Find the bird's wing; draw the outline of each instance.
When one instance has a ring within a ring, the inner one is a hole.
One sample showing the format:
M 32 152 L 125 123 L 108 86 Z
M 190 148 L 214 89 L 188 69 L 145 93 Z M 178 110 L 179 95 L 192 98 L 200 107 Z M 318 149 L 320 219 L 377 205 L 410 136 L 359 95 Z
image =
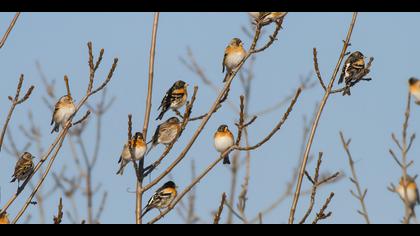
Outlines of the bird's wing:
M 222 63 L 222 73 L 226 72 L 225 71 L 225 63 L 226 59 L 228 52 L 227 54 L 229 47 L 229 45 L 225 50 L 225 51 Z
M 49 125 L 53 125 L 54 121 L 54 118 L 56 114 L 59 109 L 59 102 L 57 102 L 55 106 L 55 107 L 52 117 L 51 124 Z
M 417 197 L 417 203 L 420 204 L 420 197 L 418 188 L 416 189 Z
M 344 80 L 345 75 L 346 71 L 347 67 L 348 69 L 348 65 L 347 60 L 344 66 L 343 66 L 341 74 L 339 79 L 338 84 L 341 84 Z
M 154 134 L 152 138 L 152 144 L 157 144 L 160 132 L 160 130 L 162 125 L 158 125 L 158 127 L 156 129 Z
M 173 90 L 173 85 L 166 93 L 162 100 L 160 105 L 158 109 L 163 108 L 163 110 L 167 109 L 167 107 L 169 107 L 171 99 L 171 95 Z

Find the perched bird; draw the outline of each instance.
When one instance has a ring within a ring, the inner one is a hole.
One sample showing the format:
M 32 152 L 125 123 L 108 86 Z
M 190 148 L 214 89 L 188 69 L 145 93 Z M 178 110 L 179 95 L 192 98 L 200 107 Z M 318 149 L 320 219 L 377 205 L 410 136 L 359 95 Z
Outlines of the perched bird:
M 152 143 L 152 145 L 148 151 L 146 155 L 156 146 L 159 144 L 169 145 L 170 144 L 177 138 L 181 130 L 181 124 L 180 120 L 176 117 L 171 117 L 163 123 L 159 125 L 158 126 L 152 138 L 153 139 L 146 144 Z
M 280 19 L 286 16 L 287 12 L 249 12 L 249 13 L 255 20 L 260 19 L 261 19 L 261 24 L 263 25 L 267 25 Z
M 366 58 L 361 52 L 357 51 L 352 53 L 351 53 L 346 60 L 342 70 L 342 72 L 339 79 L 338 84 L 342 83 L 344 81 L 346 85 L 343 95 L 351 95 L 350 91 L 350 87 L 354 84 L 353 83 L 362 78 L 357 76 L 361 71 L 365 69 L 365 61 L 364 59 Z
M 420 105 L 420 80 L 417 79 L 413 77 L 409 79 L 409 90 L 411 95 L 414 96 L 415 100 L 415 103 L 418 105 Z
M 32 160 L 34 158 L 31 153 L 27 152 L 24 152 L 17 162 L 15 168 L 14 174 L 12 176 L 13 180 L 12 178 L 11 182 L 16 182 L 14 181 L 18 180 L 18 184 L 19 186 L 20 181 L 23 181 L 33 172 L 34 168 L 34 164 Z
M 177 195 L 177 191 L 176 189 L 177 187 L 173 181 L 168 181 L 170 182 L 165 183 L 162 187 L 158 189 L 150 199 L 147 204 L 145 208 L 143 209 L 143 213 L 141 217 L 143 217 L 146 213 L 155 208 L 159 210 L 160 211 L 165 208 L 167 208 L 176 197 Z
M 173 110 L 177 110 L 182 107 L 186 103 L 188 94 L 187 95 L 187 90 L 188 84 L 181 80 L 180 80 L 176 82 L 175 82 L 172 87 L 168 90 L 163 98 L 159 107 L 158 110 L 161 109 L 161 111 L 159 115 L 156 120 L 161 120 L 166 112 L 170 108 Z
M 8 215 L 5 211 L 4 213 L 0 214 L 0 225 L 5 224 L 10 224 L 8 217 Z
M 234 137 L 230 130 L 229 130 L 227 125 L 221 125 L 217 130 L 214 135 L 214 145 L 217 151 L 221 153 L 225 152 L 227 150 L 232 146 L 234 145 Z M 229 155 L 228 155 L 224 157 L 223 164 L 230 164 Z
M 231 71 L 238 67 L 238 66 L 245 57 L 246 56 L 246 52 L 243 47 L 243 44 L 241 40 L 237 38 L 233 38 L 230 42 L 228 46 L 226 47 L 224 55 L 223 62 L 222 66 L 223 66 L 222 72 L 224 73 L 226 67 L 227 71 L 227 72 L 223 82 L 226 82 L 229 75 L 230 75 Z
M 66 96 L 61 97 L 57 103 L 56 103 L 54 112 L 52 117 L 51 124 L 52 125 L 55 123 L 54 127 L 51 133 L 60 131 L 59 130 L 59 128 L 60 124 L 63 128 L 64 127 L 69 118 L 73 115 L 76 109 L 72 97 L 68 95 L 64 95 Z
M 125 166 L 131 161 L 132 161 L 132 157 L 130 151 L 129 145 L 132 145 L 134 153 L 134 158 L 137 162 L 138 161 L 142 159 L 147 149 L 147 145 L 146 144 L 142 133 L 137 131 L 130 141 L 130 143 L 126 143 L 124 146 L 119 160 L 118 163 L 120 163 L 120 168 L 117 173 L 117 175 L 123 175 Z
M 417 204 L 420 204 L 420 197 L 418 189 L 414 179 L 410 176 L 407 176 L 406 182 L 405 180 L 404 182 L 404 177 L 401 177 L 400 182 L 396 190 L 400 197 L 403 201 L 407 200 L 409 206 L 411 211 L 411 215 L 415 217 L 415 213 L 414 209 Z M 406 196 L 405 191 L 405 187 L 407 191 L 407 197 L 403 197 Z

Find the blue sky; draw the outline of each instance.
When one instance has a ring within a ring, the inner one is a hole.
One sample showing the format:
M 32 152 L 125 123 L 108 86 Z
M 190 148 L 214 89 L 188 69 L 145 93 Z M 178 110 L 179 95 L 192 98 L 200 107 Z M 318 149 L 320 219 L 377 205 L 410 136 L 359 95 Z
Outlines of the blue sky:
M 134 223 L 134 210 L 135 202 L 133 169 L 129 169 L 123 177 L 116 176 L 117 160 L 126 137 L 127 113 L 133 113 L 135 130 L 142 126 L 147 87 L 148 57 L 153 13 L 23 13 L 5 45 L 0 51 L 2 85 L 0 89 L 0 120 L 3 125 L 9 106 L 8 95 L 13 95 L 19 74 L 25 74 L 25 87 L 34 84 L 36 88 L 30 100 L 16 108 L 10 127 L 19 146 L 23 147 L 27 142 L 17 127 L 28 124 L 27 113 L 30 109 L 42 131 L 44 147 L 48 147 L 55 137 L 49 134 L 51 113 L 42 101 L 45 91 L 35 65 L 37 60 L 42 64 L 45 74 L 56 81 L 57 94 L 65 94 L 65 88 L 62 78 L 65 73 L 70 77 L 73 96 L 79 100 L 83 94 L 88 81 L 87 50 L 86 43 L 92 40 L 95 52 L 102 48 L 106 49 L 103 63 L 97 75 L 98 81 L 105 77 L 114 56 L 120 59 L 114 78 L 108 88 L 108 95 L 116 97 L 115 103 L 103 119 L 104 128 L 99 160 L 94 172 L 94 183 L 102 182 L 102 190 L 108 191 L 108 201 L 101 223 Z M 369 189 L 366 202 L 373 223 L 398 223 L 403 215 L 403 205 L 397 196 L 386 189 L 390 182 L 397 182 L 401 172 L 387 152 L 390 147 L 396 149 L 391 139 L 392 131 L 400 136 L 406 102 L 407 80 L 410 76 L 420 76 L 418 55 L 420 51 L 418 22 L 420 15 L 415 13 L 360 13 L 352 37 L 350 50 L 360 50 L 367 56 L 376 57 L 370 75 L 374 81 L 360 84 L 352 90 L 352 97 L 343 97 L 338 94 L 331 97 L 322 116 L 311 153 L 324 152 L 323 169 L 331 172 L 342 171 L 346 176 L 350 175 L 347 158 L 339 140 L 339 130 L 344 131 L 346 137 L 352 138 L 351 149 L 362 186 Z M 317 47 L 320 69 L 325 81 L 329 80 L 342 46 L 351 18 L 351 13 L 288 13 L 277 41 L 269 49 L 257 55 L 250 108 L 251 113 L 269 107 L 292 93 L 299 84 L 299 77 L 313 72 L 312 48 Z M 165 91 L 177 80 L 181 79 L 200 87 L 194 114 L 206 113 L 215 98 L 214 92 L 180 62 L 179 57 L 186 55 L 187 47 L 191 48 L 210 79 L 218 86 L 222 86 L 221 62 L 224 48 L 232 37 L 242 38 L 247 49 L 250 41 L 240 28 L 248 24 L 248 15 L 244 13 L 161 13 L 158 32 L 152 117 L 157 116 L 156 108 Z M 323 96 L 322 88 L 318 85 L 302 94 L 286 124 L 266 145 L 252 153 L 250 188 L 246 213 L 250 219 L 274 201 L 283 191 L 298 158 L 302 129 L 302 116 L 311 116 L 315 105 Z M 212 134 L 219 124 L 226 123 L 233 127 L 237 116 L 225 105 L 211 120 L 184 161 L 174 169 L 173 176 L 181 190 L 190 183 L 190 161 L 195 160 L 198 174 L 216 158 L 217 154 L 212 145 Z M 217 208 L 222 192 L 230 192 L 230 170 L 220 164 L 197 186 L 197 213 L 206 222 L 212 222 L 212 212 Z M 353 184 L 347 178 L 319 190 L 316 210 L 332 190 L 336 194 L 330 206 L 333 216 L 324 222 L 333 223 L 364 223 L 356 211 L 360 204 L 348 193 Z M 1 206 L 12 195 L 17 185 L 9 183 L 15 160 L 3 151 L 0 154 L 0 166 Z M 257 119 L 250 129 L 250 143 L 256 143 L 267 134 L 283 115 L 285 107 Z M 66 141 L 52 170 L 57 173 L 66 164 L 68 173 L 75 171 L 69 146 Z M 263 220 L 268 223 L 286 223 L 292 199 L 288 199 Z M 198 123 L 190 125 L 164 164 L 174 159 L 192 135 Z M 56 212 L 56 204 L 62 193 L 56 192 L 49 200 L 46 208 L 47 220 Z M 415 133 L 420 127 L 416 121 L 420 115 L 419 106 L 413 106 L 409 130 Z M 88 152 L 93 152 L 94 126 L 94 116 L 84 137 L 88 143 Z M 416 158 L 420 151 L 417 139 L 409 156 L 415 163 L 409 173 L 420 173 Z M 182 223 L 180 218 L 175 210 L 162 219 L 161 223 Z M 231 100 L 237 103 L 242 90 L 237 79 L 230 95 Z M 300 220 L 310 199 L 306 196 L 301 198 L 296 217 Z M 2 32 L 8 25 L 14 13 L 1 13 L 0 20 Z M 26 190 L 9 212 L 14 216 L 28 194 Z M 86 218 L 84 198 L 79 195 L 77 201 L 82 218 Z M 159 147 L 148 156 L 147 163 L 153 161 L 163 149 Z M 28 212 L 33 218 L 31 222 L 38 223 L 36 207 L 31 206 Z M 49 176 L 44 186 L 47 190 L 54 183 Z M 94 208 L 99 207 L 100 198 L 99 194 L 94 201 Z M 315 163 L 310 163 L 307 170 L 312 174 Z M 149 219 L 158 212 L 152 211 L 145 219 Z M 151 130 L 159 124 L 152 119 Z M 242 170 L 239 175 L 239 186 L 244 175 Z M 70 207 L 70 202 L 64 199 L 64 206 Z M 29 151 L 36 152 L 34 144 Z M 304 188 L 310 187 L 305 179 Z M 97 95 L 92 101 L 99 101 Z M 227 218 L 224 212 L 222 220 Z

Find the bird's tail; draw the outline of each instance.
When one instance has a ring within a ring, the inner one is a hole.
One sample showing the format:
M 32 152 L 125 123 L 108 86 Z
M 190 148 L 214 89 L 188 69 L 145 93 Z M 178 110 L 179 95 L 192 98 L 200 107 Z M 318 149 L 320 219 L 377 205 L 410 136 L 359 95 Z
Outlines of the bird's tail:
M 116 174 L 119 175 L 121 175 L 122 176 L 124 172 L 124 169 L 125 165 L 121 164 L 120 169 L 118 170 Z
M 57 122 L 51 132 L 51 134 L 55 132 L 59 132 L 59 126 L 60 126 Z
M 408 218 L 412 218 L 416 219 L 417 218 L 416 215 L 414 207 L 415 209 L 415 205 L 411 207 L 410 210 L 410 217 Z
M 162 120 L 163 117 L 166 112 L 166 111 L 164 108 L 156 119 L 157 120 Z
M 229 157 L 229 155 L 226 155 L 223 160 L 223 164 L 225 164 L 230 165 L 231 163 Z
M 343 96 L 347 95 L 350 96 L 351 95 L 350 88 L 351 87 L 346 86 L 343 92 Z
M 223 82 L 225 83 L 227 80 L 230 74 L 230 72 L 228 71 L 225 76 Z
M 143 210 L 143 212 L 141 216 L 142 219 L 143 217 L 143 216 L 147 214 L 152 208 L 148 206 L 146 206 Z

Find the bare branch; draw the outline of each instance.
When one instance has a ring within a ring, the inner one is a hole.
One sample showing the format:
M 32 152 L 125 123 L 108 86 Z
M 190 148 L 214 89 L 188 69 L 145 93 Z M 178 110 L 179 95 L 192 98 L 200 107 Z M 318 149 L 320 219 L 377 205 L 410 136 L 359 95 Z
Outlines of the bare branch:
M 317 115 L 312 126 L 307 145 L 304 153 L 303 158 L 300 169 L 299 174 L 298 182 L 297 183 L 293 201 L 291 208 L 288 222 L 293 225 L 296 210 L 298 203 L 300 195 L 303 179 L 304 174 L 308 160 L 309 155 L 317 128 L 323 111 L 329 97 L 332 89 L 340 67 L 348 47 L 353 30 L 357 17 L 357 12 L 354 12 L 352 18 L 348 31 L 347 36 L 342 49 L 338 60 L 334 70 L 328 86 L 320 105 Z
M 17 87 L 16 92 L 14 99 L 9 96 L 9 99 L 12 103 L 10 108 L 4 125 L 3 124 L 2 132 L 0 138 L 0 152 L 2 147 L 7 128 L 12 116 L 13 112 L 17 105 L 21 104 L 27 100 L 30 96 L 35 86 L 31 86 L 22 99 L 19 99 L 20 94 L 24 80 L 24 75 L 22 74 L 21 73 Z
M 312 223 L 313 224 L 317 224 L 320 220 L 324 220 L 332 215 L 331 211 L 325 214 L 326 209 L 327 211 L 328 205 L 329 205 L 331 201 L 334 196 L 334 195 L 333 191 L 326 200 L 326 201 L 321 209 Z
M 365 189 L 362 193 L 362 189 L 359 182 L 354 164 L 354 161 L 350 152 L 348 144 L 349 142 L 345 140 L 343 133 L 340 130 L 340 138 L 344 149 L 348 157 L 349 165 L 351 169 L 352 175 L 352 181 L 355 185 L 357 193 L 355 195 L 353 191 L 351 191 L 353 196 L 360 201 L 360 203 L 362 207 L 362 214 L 361 214 L 364 218 L 367 224 L 370 224 L 370 220 L 368 214 L 366 206 L 365 201 L 364 202 L 367 193 L 367 189 Z
M 226 193 L 223 193 L 222 196 L 221 202 L 219 206 L 218 210 L 214 217 L 214 224 L 219 224 L 220 219 L 223 209 L 224 204 L 225 206 L 226 197 Z
M 318 61 L 317 56 L 317 52 L 316 48 L 313 48 L 313 58 L 315 71 L 319 81 L 321 85 L 325 92 L 326 90 L 327 92 L 327 88 L 324 83 L 319 69 Z
M 60 197 L 58 208 L 58 211 L 57 216 L 54 216 L 54 224 L 61 224 L 63 216 L 63 209 L 62 198 Z
M 17 20 L 20 15 L 20 12 L 17 12 L 11 22 L 8 28 L 2 38 L 0 42 L 0 50 L 3 47 L 9 35 L 14 27 Z

